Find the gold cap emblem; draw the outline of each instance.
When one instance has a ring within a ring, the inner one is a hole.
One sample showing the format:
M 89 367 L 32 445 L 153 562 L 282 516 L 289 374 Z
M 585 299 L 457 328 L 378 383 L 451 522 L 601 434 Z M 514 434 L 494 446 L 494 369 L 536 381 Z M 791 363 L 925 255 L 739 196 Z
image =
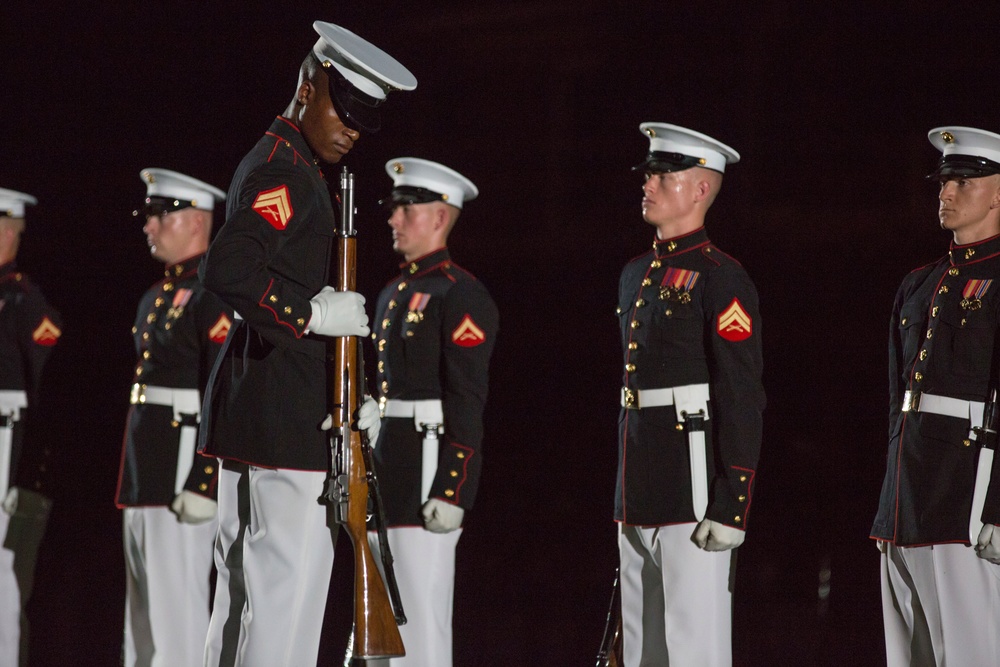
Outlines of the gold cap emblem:
M 955 140 L 953 135 L 949 132 L 945 131 L 941 133 L 941 138 L 947 143 L 954 143 Z
M 650 138 L 654 138 L 656 137 L 656 133 L 654 129 L 652 128 L 646 128 L 645 132 Z
M 404 172 L 404 167 L 402 163 L 400 162 L 395 162 L 392 166 L 393 171 L 398 174 Z
M 155 183 L 155 179 L 153 175 L 148 171 L 143 171 L 142 175 L 143 179 L 147 181 L 150 184 Z

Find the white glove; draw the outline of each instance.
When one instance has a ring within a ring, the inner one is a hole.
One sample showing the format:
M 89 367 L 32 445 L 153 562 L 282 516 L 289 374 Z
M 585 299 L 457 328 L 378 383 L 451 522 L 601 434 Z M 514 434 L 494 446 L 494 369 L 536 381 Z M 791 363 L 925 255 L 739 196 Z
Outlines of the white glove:
M 216 517 L 217 507 L 216 501 L 187 490 L 182 490 L 175 498 L 171 505 L 171 509 L 178 517 L 179 523 L 198 524 L 206 522 Z
M 18 491 L 17 487 L 11 487 L 2 503 L 2 510 L 8 515 L 13 516 L 16 511 L 18 503 Z
M 1000 532 L 994 524 L 985 524 L 980 532 L 975 549 L 977 556 L 994 564 L 1000 565 Z
M 421 509 L 421 513 L 425 522 L 425 528 L 429 531 L 435 533 L 449 533 L 461 527 L 464 514 L 464 509 L 435 498 L 431 498 L 425 502 Z
M 876 539 L 874 541 L 877 548 L 879 552 L 884 554 L 888 552 L 887 551 L 888 541 L 884 540 L 880 540 Z
M 701 549 L 712 552 L 729 550 L 739 547 L 745 539 L 745 531 L 722 524 L 705 518 L 696 527 L 691 539 Z
M 365 396 L 365 400 L 356 412 L 355 416 L 356 424 L 359 430 L 364 429 L 367 433 L 368 440 L 371 447 L 374 448 L 378 437 L 381 421 L 381 416 L 378 404 L 371 396 Z
M 368 318 L 364 309 L 365 297 L 355 292 L 346 291 L 340 292 L 329 286 L 325 286 L 310 300 L 312 316 L 306 330 L 313 333 L 334 337 L 355 336 L 365 336 L 369 335 Z
M 380 429 L 381 419 L 378 403 L 370 396 L 365 396 L 364 401 L 355 414 L 355 423 L 358 429 L 362 429 L 366 430 L 370 447 L 374 449 Z M 321 430 L 328 430 L 332 428 L 333 424 L 333 416 L 328 414 L 320 426 Z

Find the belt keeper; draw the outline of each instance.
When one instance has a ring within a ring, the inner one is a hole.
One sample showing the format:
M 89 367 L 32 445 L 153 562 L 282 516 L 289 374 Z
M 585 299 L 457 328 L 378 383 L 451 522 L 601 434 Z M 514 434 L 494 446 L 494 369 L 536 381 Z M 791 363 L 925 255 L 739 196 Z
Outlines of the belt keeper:
M 703 410 L 699 410 L 695 413 L 689 413 L 686 411 L 681 411 L 681 416 L 685 423 L 687 431 L 704 431 L 705 414 Z

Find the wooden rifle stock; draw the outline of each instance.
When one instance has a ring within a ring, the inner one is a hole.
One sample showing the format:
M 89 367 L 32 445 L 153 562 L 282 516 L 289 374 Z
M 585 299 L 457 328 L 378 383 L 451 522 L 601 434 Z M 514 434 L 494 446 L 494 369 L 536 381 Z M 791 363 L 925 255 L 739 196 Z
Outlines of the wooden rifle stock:
M 351 538 L 354 556 L 354 620 L 353 657 L 361 660 L 406 655 L 383 578 L 376 564 L 367 536 L 369 485 L 366 464 L 364 434 L 351 427 L 351 420 L 360 406 L 364 396 L 363 358 L 358 339 L 351 337 L 335 338 L 333 406 L 333 431 L 341 440 L 333 467 L 329 496 L 337 505 L 337 518 Z M 342 217 L 338 238 L 338 266 L 337 289 L 341 291 L 356 291 L 356 238 L 353 226 L 353 176 L 344 168 L 341 179 Z

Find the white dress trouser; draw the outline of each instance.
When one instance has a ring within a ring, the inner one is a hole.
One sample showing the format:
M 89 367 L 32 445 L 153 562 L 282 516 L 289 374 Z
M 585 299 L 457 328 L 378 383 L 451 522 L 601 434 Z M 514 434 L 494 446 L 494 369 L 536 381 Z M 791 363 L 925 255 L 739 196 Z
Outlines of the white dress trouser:
M 977 557 L 972 548 L 959 544 L 948 544 L 918 547 L 898 547 L 888 544 L 881 558 L 881 586 L 888 667 L 914 666 L 959 667 L 967 665 L 1000 665 L 1000 567 Z
M 403 658 L 366 661 L 373 667 L 451 667 L 453 651 L 452 626 L 456 546 L 462 533 L 461 529 L 445 534 L 436 534 L 419 527 L 388 528 L 388 541 L 394 561 L 394 570 L 407 623 L 399 627 L 406 654 Z M 381 571 L 377 533 L 369 532 L 369 542 Z
M 620 574 L 623 638 L 623 657 L 625 667 L 727 667 L 732 665 L 731 635 L 732 607 L 731 579 L 734 562 L 734 552 L 705 552 L 691 541 L 695 523 L 648 528 L 619 524 Z
M 221 467 L 218 490 L 220 526 L 215 555 L 218 574 L 216 595 L 205 651 L 206 667 L 312 667 L 316 666 L 338 526 L 325 504 L 319 503 L 327 473 L 248 467 L 241 472 Z
M 125 667 L 194 667 L 201 664 L 210 608 L 210 578 L 212 566 L 212 545 L 218 528 L 215 520 L 196 525 L 180 523 L 177 517 L 165 507 L 128 507 L 123 510 L 123 539 L 126 568 L 126 596 L 124 638 Z
M 0 665 L 18 665 L 20 633 L 20 593 L 14 570 L 14 552 L 6 548 L 0 547 Z M 0 546 L 6 536 L 10 517 L 0 508 Z

